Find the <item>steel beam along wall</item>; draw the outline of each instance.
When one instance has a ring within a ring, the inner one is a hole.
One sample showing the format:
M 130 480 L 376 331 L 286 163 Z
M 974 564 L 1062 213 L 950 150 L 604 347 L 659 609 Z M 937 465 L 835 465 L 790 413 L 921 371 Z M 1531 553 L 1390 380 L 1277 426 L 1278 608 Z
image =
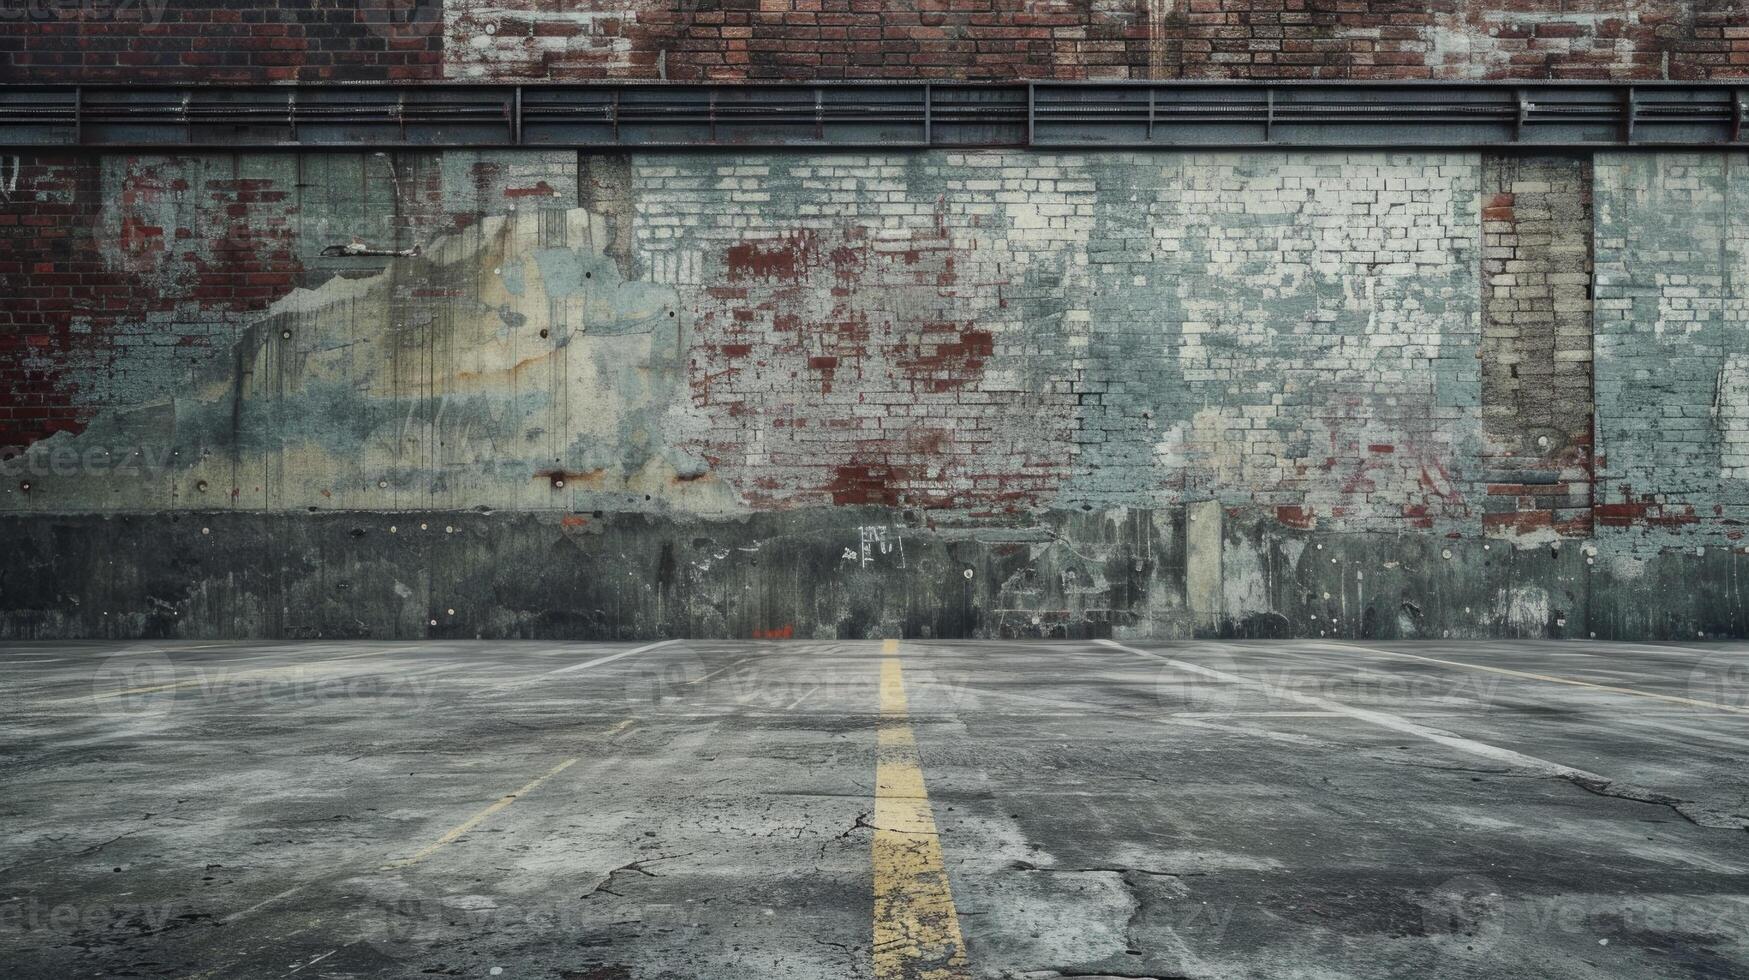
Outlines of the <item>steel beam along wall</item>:
M 780 149 L 803 150 L 1027 148 L 1069 151 L 1133 149 L 1578 149 L 1590 151 L 1625 146 L 1671 149 L 1742 146 L 1749 91 L 1729 82 L 1330 83 L 1302 81 L 1149 83 L 905 84 L 640 85 L 636 84 L 459 85 L 455 84 L 245 86 L 0 85 L 0 147 L 164 151 L 548 148 L 598 152 L 719 149 L 736 153 Z

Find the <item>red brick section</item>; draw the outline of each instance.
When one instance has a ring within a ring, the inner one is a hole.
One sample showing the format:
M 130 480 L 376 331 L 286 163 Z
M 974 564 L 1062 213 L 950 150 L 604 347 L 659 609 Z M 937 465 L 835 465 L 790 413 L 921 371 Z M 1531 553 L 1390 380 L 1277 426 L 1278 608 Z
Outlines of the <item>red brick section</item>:
M 72 159 L 27 158 L 6 161 L 8 173 L 1 175 L 8 189 L 0 206 L 0 292 L 8 298 L 0 309 L 0 401 L 0 452 L 7 452 L 63 429 L 77 430 L 81 423 L 67 403 L 60 377 L 64 350 L 70 340 L 67 310 L 73 305 L 73 292 L 84 292 L 83 277 L 96 271 L 95 253 L 85 255 L 77 231 L 90 227 L 89 201 L 94 199 L 95 170 Z M 82 302 L 85 307 L 100 307 L 108 300 L 94 284 Z
M 169 345 L 227 350 L 229 339 L 210 336 L 227 315 L 257 311 L 291 290 L 301 269 L 291 250 L 288 193 L 268 182 L 213 174 L 194 187 L 175 158 L 133 170 L 105 216 L 100 164 L 95 158 L 42 157 L 7 158 L 7 190 L 0 197 L 0 296 L 0 389 L 8 394 L 0 413 L 0 447 L 18 448 L 58 431 L 81 431 L 95 407 L 76 390 L 71 379 L 93 371 L 114 377 L 124 358 L 150 356 L 141 346 Z M 152 202 L 190 195 L 200 202 L 194 220 L 172 228 L 156 223 Z M 147 323 L 149 318 L 180 319 L 178 311 L 188 312 L 186 329 Z
M 114 0 L 56 13 L 0 19 L 0 81 L 290 81 L 460 78 L 543 79 L 940 79 L 1227 78 L 1741 78 L 1749 68 L 1749 0 L 1396 0 L 1083 0 L 1048 2 L 997 0 L 568 0 L 313 0 L 284 4 L 256 0 Z
M 108 384 L 146 402 L 160 393 L 128 389 L 128 366 L 160 355 L 159 348 L 197 349 L 225 357 L 249 317 L 301 285 L 311 285 L 330 271 L 306 268 L 306 260 L 325 244 L 298 238 L 299 192 L 289 167 L 284 178 L 248 176 L 236 157 L 111 157 L 107 180 L 102 158 L 46 156 L 0 157 L 0 297 L 0 448 L 17 449 L 59 431 L 80 432 L 98 408 L 91 384 Z M 443 200 L 437 158 L 401 159 L 400 202 L 395 219 L 409 242 L 465 226 L 477 218 L 469 209 L 452 213 Z M 474 174 L 481 187 L 495 187 L 501 177 L 490 164 Z
M 0 203 L 0 291 L 8 300 L 0 309 L 0 388 L 7 396 L 0 408 L 0 448 L 11 450 L 60 431 L 81 431 L 87 416 L 76 408 L 65 376 L 70 372 L 70 352 L 75 348 L 96 349 L 98 337 L 87 332 L 151 300 L 144 291 L 127 289 L 123 277 L 109 271 L 100 257 L 93 231 L 98 218 L 98 168 L 92 160 L 54 157 L 26 157 L 7 160 L 6 193 Z M 134 229 L 140 241 L 146 230 Z
M 624 69 L 648 73 L 655 58 L 669 78 L 1057 78 L 1691 78 L 1740 75 L 1749 66 L 1749 35 L 1744 4 L 1669 0 L 1545 0 L 1394 2 L 1375 0 L 1136 0 L 1126 3 L 965 0 L 896 4 L 868 0 L 731 0 L 645 7 L 622 29 L 633 47 Z M 518 58 L 513 50 L 500 64 L 504 73 L 562 77 L 599 72 L 601 63 L 568 61 L 536 42 L 536 57 Z M 494 51 L 537 38 L 551 23 L 524 23 L 511 13 L 495 22 Z M 461 7 L 527 7 L 532 0 L 448 0 Z
M 267 0 L 81 0 L 74 0 L 63 13 L 52 3 L 30 3 L 35 15 L 24 15 L 25 3 L 6 3 L 0 21 L 0 81 L 197 82 L 378 81 L 441 78 L 443 50 L 441 0 L 292 0 L 282 4 Z
M 935 229 L 914 231 L 909 239 L 877 239 L 855 225 L 831 234 L 811 232 L 735 244 L 724 255 L 725 278 L 700 307 L 690 373 L 693 401 L 712 415 L 711 431 L 699 450 L 755 503 L 769 507 L 800 503 L 962 508 L 983 514 L 1015 510 L 1038 504 L 1065 479 L 1069 463 L 1062 453 L 1072 424 L 1072 395 L 1031 396 L 1019 391 L 983 389 L 986 365 L 997 356 L 995 339 L 974 307 L 987 284 L 963 283 L 958 268 L 975 258 L 957 248 L 954 235 L 940 217 Z

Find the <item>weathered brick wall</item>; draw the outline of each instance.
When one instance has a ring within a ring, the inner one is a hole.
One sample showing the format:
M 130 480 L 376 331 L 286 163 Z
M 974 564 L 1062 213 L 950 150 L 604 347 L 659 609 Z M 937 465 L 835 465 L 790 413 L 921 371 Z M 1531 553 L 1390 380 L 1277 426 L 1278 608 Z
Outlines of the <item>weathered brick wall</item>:
M 78 431 L 98 407 L 135 404 L 143 393 L 127 390 L 126 378 L 135 365 L 186 363 L 205 354 L 227 353 L 237 316 L 258 310 L 291 288 L 296 263 L 288 251 L 284 185 L 237 163 L 176 158 L 144 161 L 123 171 L 120 158 L 5 157 L 7 191 L 0 195 L 0 230 L 5 236 L 0 261 L 0 289 L 14 299 L 0 310 L 0 374 L 21 397 L 0 417 L 0 445 L 18 446 L 58 431 Z M 93 389 L 98 380 L 125 393 L 118 399 Z
M 323 249 L 357 243 L 394 251 L 471 224 L 481 215 L 502 212 L 531 195 L 547 198 L 561 189 L 574 203 L 576 166 L 572 154 L 404 154 L 48 157 L 0 157 L 0 289 L 10 299 L 0 310 L 0 377 L 14 397 L 0 409 L 0 446 L 17 449 L 58 431 L 78 432 L 103 410 L 121 411 L 162 397 L 216 361 L 229 366 L 241 334 L 268 306 L 298 286 L 313 286 L 333 276 L 379 273 L 388 261 L 380 257 L 323 256 Z
M 5 53 L 0 81 L 112 81 L 265 82 L 334 80 L 369 81 L 437 78 L 443 74 L 442 0 L 306 0 L 286 4 L 248 0 L 79 0 L 65 3 L 12 0 L 0 8 L 0 52 Z
M 91 217 L 96 207 L 96 169 L 75 158 L 14 157 L 4 160 L 5 199 L 0 208 L 0 285 L 8 299 L 0 308 L 0 383 L 7 394 L 0 411 L 0 456 L 9 456 L 24 446 L 62 430 L 78 430 L 81 420 L 64 393 L 63 366 L 73 327 L 67 312 L 76 284 L 97 268 Z M 103 301 L 94 287 L 85 303 L 92 309 L 100 309 Z
M 1069 155 L 939 152 L 886 155 L 657 156 L 583 161 L 565 153 L 109 158 L 68 197 L 70 243 L 29 263 L 20 239 L 8 282 L 56 288 L 40 322 L 14 325 L 7 371 L 44 373 L 43 407 L 78 435 L 41 450 L 181 451 L 197 458 L 131 478 L 87 473 L 40 481 L 15 507 L 104 510 L 115 493 L 155 506 L 210 506 L 218 489 L 237 505 L 281 509 L 379 506 L 727 510 L 870 504 L 977 515 L 1160 506 L 1205 499 L 1266 510 L 1291 526 L 1386 530 L 1464 527 L 1478 512 L 1481 167 L 1475 156 L 1366 153 Z M 354 240 L 377 249 L 425 249 L 400 260 L 323 255 Z M 9 433 L 22 445 L 48 432 L 16 421 Z
M 18 2 L 0 12 L 0 80 L 247 81 L 467 78 L 533 79 L 1098 78 L 1692 78 L 1741 76 L 1749 62 L 1749 22 L 1742 0 L 1638 0 L 1624 5 L 1592 0 L 1465 0 L 1435 5 L 1376 0 L 1283 3 L 1278 0 L 1047 0 L 974 0 L 891 4 L 860 0 L 637 0 L 618 4 L 537 0 L 321 0 L 285 6 L 252 0 L 88 0 L 63 6 Z
M 1079 161 L 1009 153 L 727 158 L 718 156 L 640 158 L 634 167 L 638 238 L 653 279 L 678 287 L 694 314 L 697 337 L 690 364 L 693 401 L 709 422 L 701 449 L 750 500 L 763 504 L 866 503 L 981 510 L 1031 507 L 1048 499 L 1070 470 L 1069 445 L 1078 395 L 1070 349 L 1079 289 L 1069 281 L 1087 246 L 1097 189 Z
M 1487 488 L 1486 525 L 1501 537 L 1587 536 L 1591 533 L 1592 457 L 1592 167 L 1589 157 L 1490 156 L 1484 159 L 1483 206 L 1485 300 L 1481 366 Z
M 634 168 L 640 243 L 652 277 L 679 287 L 694 309 L 693 397 L 710 422 L 704 452 L 750 500 L 762 505 L 873 503 L 970 510 L 1145 507 L 1201 498 L 1268 507 L 1294 523 L 1384 528 L 1443 526 L 1470 513 L 1478 410 L 1476 385 L 1478 170 L 1473 157 L 1370 154 L 1214 155 L 951 153 L 884 157 L 648 158 Z
M 1596 519 L 1600 532 L 1638 550 L 1690 545 L 1703 547 L 1740 541 L 1749 511 L 1749 485 L 1742 480 L 1745 411 L 1742 367 L 1749 348 L 1749 302 L 1742 285 L 1749 280 L 1749 244 L 1741 216 L 1749 198 L 1749 159 L 1742 154 L 1707 153 L 1633 154 L 1600 154 L 1596 161 L 1596 316 L 1598 469 Z
M 1088 246 L 1086 346 L 1077 356 L 1082 404 L 1076 437 L 1081 466 L 1062 498 L 1071 506 L 1131 506 L 1199 499 L 1260 506 L 1295 526 L 1395 529 L 1447 528 L 1474 508 L 1479 397 L 1475 377 L 1480 291 L 1477 279 L 1479 167 L 1474 155 L 1331 154 L 1202 154 L 1086 160 L 1087 170 L 1102 191 Z
M 1236 631 L 1560 633 L 1583 614 L 1601 636 L 1749 631 L 1749 611 L 1720 589 L 1682 591 L 1701 563 L 1737 560 L 1749 503 L 1749 409 L 1744 154 L 1646 152 L 1508 159 L 1461 153 L 1029 153 L 1017 151 L 583 157 L 560 151 L 6 158 L 0 166 L 0 373 L 5 444 L 30 450 L 8 468 L 0 508 L 54 524 L 70 514 L 146 513 L 167 522 L 219 509 L 286 520 L 361 514 L 352 533 L 472 534 L 480 509 L 550 521 L 562 550 L 615 518 L 683 529 L 710 520 L 814 523 L 814 565 L 886 574 L 857 557 L 865 530 L 891 568 L 954 588 L 930 592 L 935 628 L 980 629 L 964 570 L 1003 578 L 984 601 L 1008 630 L 1189 621 L 1182 589 L 1159 569 L 1201 567 L 1180 532 L 1191 505 L 1224 521 L 1208 609 Z M 729 581 L 719 552 L 757 556 L 761 542 L 694 534 L 686 572 L 657 561 L 660 588 L 775 589 L 749 557 Z M 929 566 L 903 566 L 877 547 L 899 527 L 940 528 Z M 774 630 L 813 611 L 738 611 L 732 622 Z M 643 589 L 641 557 L 624 554 L 625 582 L 590 589 Z M 1064 514 L 1077 515 L 1076 542 L 1051 537 Z
M 1741 34 L 1743 8 L 1737 3 L 1642 0 L 1632 3 L 1465 0 L 1444 4 L 1382 2 L 1285 4 L 1266 0 L 1037 2 L 984 0 L 962 3 L 876 4 L 840 0 L 654 4 L 631 9 L 594 4 L 562 13 L 534 0 L 447 0 L 447 66 L 452 75 L 493 77 L 593 77 L 614 72 L 681 79 L 892 77 L 978 78 L 1536 78 L 1591 77 L 1688 78 L 1740 74 L 1749 58 L 1749 35 Z
M 1512 537 L 1583 533 L 1594 493 L 1598 525 L 1665 532 L 1729 526 L 1743 502 L 1746 348 L 1739 348 L 1742 158 L 1723 154 L 1604 154 L 1592 183 L 1585 160 L 1372 154 L 1071 156 L 989 153 L 604 159 L 585 164 L 566 153 L 9 158 L 0 173 L 1 370 L 11 396 L 0 420 L 9 447 L 134 413 L 214 372 L 233 377 L 242 339 L 289 290 L 345 277 L 394 280 L 395 317 L 426 324 L 453 315 L 454 285 L 432 261 L 322 255 L 350 242 L 391 250 L 431 244 L 492 214 L 588 212 L 592 248 L 623 282 L 670 289 L 685 338 L 685 393 L 666 428 L 676 473 L 707 462 L 738 507 L 870 503 L 977 512 L 1167 504 L 1210 497 L 1269 510 L 1283 523 L 1352 528 L 1477 527 Z M 1598 332 L 1596 487 L 1589 474 L 1591 318 Z M 1586 290 L 1595 197 L 1596 312 Z M 95 490 L 74 495 L 72 507 L 108 506 Z M 551 466 L 584 468 L 560 450 Z M 69 505 L 45 494 L 30 506 Z

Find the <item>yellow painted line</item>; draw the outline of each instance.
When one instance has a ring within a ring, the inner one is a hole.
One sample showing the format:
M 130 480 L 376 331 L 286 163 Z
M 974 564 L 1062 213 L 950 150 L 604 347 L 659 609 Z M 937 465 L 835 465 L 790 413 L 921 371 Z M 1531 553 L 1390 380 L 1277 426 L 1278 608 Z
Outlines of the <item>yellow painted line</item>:
M 408 858 L 390 862 L 382 866 L 381 871 L 402 868 L 421 862 L 474 829 L 496 814 L 507 808 L 519 798 L 531 792 L 547 781 L 578 762 L 580 758 L 574 757 L 565 760 L 515 791 L 503 797 L 472 816 L 423 849 Z
M 320 665 L 372 656 L 380 656 L 388 650 L 376 650 L 296 664 L 261 668 L 234 673 L 218 672 L 224 683 L 246 678 L 256 678 L 314 667 Z M 203 677 L 187 680 L 146 686 L 70 699 L 62 703 L 85 703 L 132 695 L 203 685 L 208 683 L 208 679 Z
M 880 682 L 880 719 L 877 731 L 877 762 L 872 859 L 874 886 L 873 963 L 876 980 L 956 980 L 970 977 L 965 949 L 909 716 L 897 640 L 885 640 Z
M 1400 658 L 1521 678 L 1585 688 L 1612 693 L 1622 694 L 1691 706 L 1731 712 L 1749 714 L 1749 708 L 1616 686 L 1600 684 L 1552 675 L 1467 663 L 1379 649 L 1358 644 L 1327 642 L 1321 645 L 1355 649 L 1378 655 Z

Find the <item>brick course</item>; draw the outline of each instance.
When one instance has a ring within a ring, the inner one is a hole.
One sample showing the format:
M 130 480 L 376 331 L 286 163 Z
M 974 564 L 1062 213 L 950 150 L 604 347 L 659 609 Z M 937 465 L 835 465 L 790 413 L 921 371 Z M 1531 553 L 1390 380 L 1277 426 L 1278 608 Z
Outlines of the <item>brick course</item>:
M 380 81 L 439 78 L 444 73 L 441 3 L 428 0 L 308 0 L 286 4 L 244 0 L 89 0 L 82 4 L 8 4 L 0 23 L 0 81 L 192 82 Z
M 879 157 L 640 158 L 635 166 L 639 241 L 654 278 L 690 295 L 697 333 L 691 375 L 694 400 L 712 421 L 704 451 L 755 503 L 862 503 L 988 509 L 1032 506 L 1049 495 L 1068 472 L 1065 453 L 1076 397 L 1061 335 L 1067 271 L 1087 231 L 1070 225 L 1092 211 L 1091 186 L 1061 161 L 1024 154 L 953 154 Z
M 1152 155 L 1061 156 L 1015 152 L 907 157 L 648 158 L 637 168 L 640 236 L 654 276 L 693 296 L 697 335 L 692 372 L 695 400 L 712 420 L 708 455 L 759 504 L 873 503 L 970 509 L 1143 506 L 1207 498 L 1280 510 L 1296 521 L 1379 528 L 1444 526 L 1469 514 L 1478 413 L 1474 373 L 1479 291 L 1475 278 L 1477 168 L 1472 158 L 1375 154 Z
M 1291 525 L 1389 529 L 1449 527 L 1471 513 L 1478 417 L 1475 375 L 1479 290 L 1476 280 L 1478 166 L 1473 155 L 1327 154 L 1190 154 L 1104 160 L 1090 167 L 1103 192 L 1090 254 L 1089 307 L 1078 446 L 1083 473 L 1066 495 L 1072 505 L 1100 507 L 1209 499 L 1264 508 Z
M 102 201 L 71 234 L 117 305 L 100 311 L 89 294 L 63 296 L 52 310 L 54 346 L 4 363 L 53 376 L 42 406 L 113 433 L 178 389 L 190 406 L 217 396 L 196 382 L 218 378 L 295 396 L 318 353 L 364 330 L 373 345 L 408 344 L 395 363 L 426 380 L 375 399 L 376 370 L 334 362 L 321 379 L 363 393 L 358 419 L 456 412 L 415 399 L 448 391 L 554 405 L 538 439 L 555 444 L 546 468 L 514 473 L 487 458 L 423 468 L 453 505 L 562 506 L 580 486 L 602 491 L 659 453 L 683 483 L 707 472 L 726 496 L 710 505 L 755 509 L 870 504 L 990 515 L 1062 508 L 1148 507 L 1212 498 L 1302 526 L 1388 530 L 1461 528 L 1474 519 L 1481 410 L 1476 354 L 1480 321 L 1480 161 L 1465 154 L 1063 154 L 934 152 L 887 155 L 643 156 L 584 160 L 565 153 L 108 158 L 68 201 Z M 604 362 L 586 375 L 545 375 L 529 365 L 464 369 L 463 348 L 501 329 L 542 352 L 646 316 L 650 286 L 675 297 L 686 397 L 647 422 L 578 449 L 566 433 L 622 402 L 641 414 L 657 368 Z M 558 253 L 538 258 L 546 295 L 608 288 L 578 308 L 535 301 L 528 258 L 483 259 L 469 251 L 504 247 L 453 235 L 482 215 L 531 208 L 516 236 L 576 225 L 627 282 L 618 288 Z M 281 327 L 258 312 L 293 286 L 386 271 L 393 275 L 365 305 L 346 290 L 299 302 L 290 346 L 315 345 L 305 359 L 256 361 Z M 305 471 L 337 474 L 322 486 L 373 487 L 387 464 L 335 442 L 291 458 Z M 447 236 L 443 260 L 336 259 L 322 251 L 355 240 L 374 247 L 432 246 Z M 146 426 L 153 439 L 261 440 L 263 433 L 187 432 L 189 415 Z M 11 282 L 53 281 L 62 265 L 17 249 Z M 615 505 L 696 507 L 681 483 Z M 260 498 L 268 506 L 328 505 L 294 484 Z M 567 494 L 526 496 L 540 474 L 566 484 Z M 87 507 L 96 484 L 55 502 Z M 476 264 L 505 284 L 479 283 Z M 26 443 L 45 431 L 14 427 Z
M 1741 78 L 1749 64 L 1749 15 L 1741 0 L 1640 0 L 1624 5 L 1592 0 L 1472 0 L 1427 4 L 1380 0 L 1137 0 L 1088 2 L 993 0 L 892 4 L 861 0 L 643 0 L 555 4 L 542 0 L 313 0 L 290 6 L 251 0 L 138 1 L 0 20 L 0 81 L 367 81 L 444 78 L 571 79 L 1138 78 Z

